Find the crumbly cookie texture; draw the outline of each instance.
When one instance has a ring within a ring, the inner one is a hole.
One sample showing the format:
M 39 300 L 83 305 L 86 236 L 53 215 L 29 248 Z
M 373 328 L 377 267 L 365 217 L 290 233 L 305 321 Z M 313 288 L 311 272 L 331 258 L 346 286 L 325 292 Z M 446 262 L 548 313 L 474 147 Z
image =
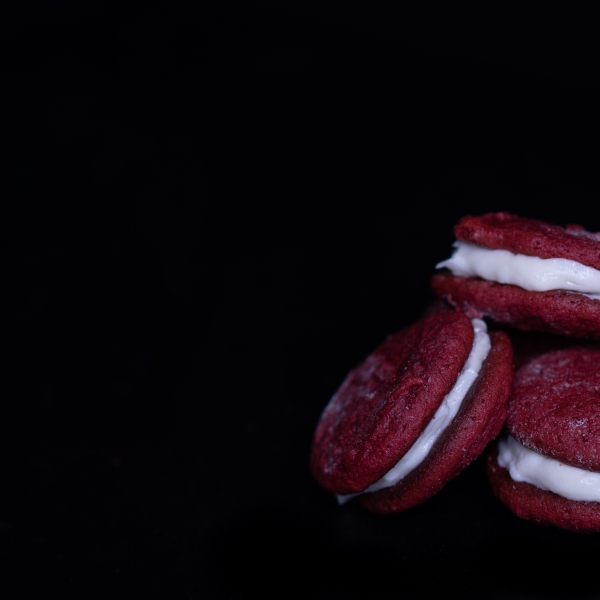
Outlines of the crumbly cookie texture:
M 591 298 L 579 293 L 564 291 L 530 292 L 514 285 L 502 284 L 473 277 L 461 277 L 441 272 L 433 275 L 431 285 L 435 293 L 473 318 L 486 318 L 498 324 L 505 325 L 526 331 L 542 331 L 564 336 L 591 339 L 600 339 L 600 300 Z
M 494 493 L 511 512 L 520 518 L 541 525 L 554 527 L 580 533 L 595 533 L 600 532 L 600 502 L 583 502 L 566 499 L 552 492 L 540 489 L 529 483 L 513 481 L 507 470 L 499 466 L 497 462 L 497 446 L 495 442 L 491 445 L 487 458 L 487 474 Z
M 507 424 L 508 431 L 521 445 L 537 454 L 556 461 L 559 468 L 563 465 L 580 469 L 586 476 L 577 483 L 595 486 L 600 472 L 600 346 L 588 343 L 584 346 L 564 348 L 536 356 L 517 371 L 511 394 Z M 544 469 L 537 473 L 547 489 L 542 489 L 521 474 L 513 480 L 508 469 L 498 463 L 498 448 L 495 442 L 487 457 L 487 470 L 489 479 L 495 494 L 516 516 L 536 523 L 579 532 L 600 532 L 600 502 L 568 499 L 578 496 L 567 494 L 559 495 L 559 490 L 551 485 L 548 471 Z M 569 480 L 561 478 L 563 484 Z
M 381 513 L 392 513 L 406 510 L 426 500 L 435 494 L 450 480 L 457 476 L 476 458 L 482 453 L 487 444 L 497 436 L 506 420 L 508 399 L 513 378 L 512 351 L 510 340 L 504 332 L 492 331 L 490 335 L 492 346 L 480 373 L 465 399 L 457 416 L 432 449 L 425 461 L 406 477 L 394 486 L 374 493 L 360 496 L 359 501 L 363 506 L 374 512 Z
M 504 212 L 486 214 L 481 216 L 467 216 L 461 219 L 454 229 L 455 236 L 459 240 L 491 249 L 505 249 L 514 253 L 543 258 L 566 258 L 600 270 L 600 233 L 589 232 L 579 225 L 569 225 L 565 228 L 533 219 L 524 218 Z
M 363 491 L 390 470 L 415 442 L 454 384 L 471 350 L 474 337 L 473 327 L 468 317 L 457 311 L 447 311 L 425 317 L 409 327 L 389 337 L 360 365 L 351 371 L 322 414 L 313 441 L 310 462 L 312 474 L 324 488 L 336 494 L 348 494 Z
M 507 424 L 512 435 L 525 447 L 575 467 L 600 472 L 600 348 L 583 347 L 559 350 L 545 354 L 532 360 L 518 371 L 515 377 Z

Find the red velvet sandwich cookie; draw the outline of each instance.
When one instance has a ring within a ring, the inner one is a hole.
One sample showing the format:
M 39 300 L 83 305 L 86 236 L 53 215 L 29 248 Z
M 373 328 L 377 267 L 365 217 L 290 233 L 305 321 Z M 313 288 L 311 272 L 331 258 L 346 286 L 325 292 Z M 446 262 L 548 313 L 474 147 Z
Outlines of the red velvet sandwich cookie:
M 600 532 L 600 348 L 587 346 L 554 351 L 535 358 L 517 371 L 509 405 L 508 431 L 491 449 L 487 464 L 489 478 L 495 494 L 517 516 L 536 523 L 581 532 Z
M 502 332 L 488 333 L 484 322 L 478 319 L 472 321 L 460 311 L 444 311 L 427 316 L 405 329 L 387 338 L 365 361 L 350 372 L 321 415 L 314 437 L 310 460 L 311 471 L 318 482 L 342 502 L 357 494 L 362 505 L 375 512 L 390 513 L 405 510 L 429 498 L 466 467 L 500 431 L 506 418 L 508 397 L 513 375 L 512 350 L 508 336 Z
M 463 310 L 471 317 L 485 317 L 499 323 L 525 330 L 534 330 L 580 338 L 600 339 L 600 233 L 591 233 L 576 225 L 570 225 L 565 228 L 504 213 L 491 213 L 478 217 L 466 216 L 455 226 L 456 250 L 451 258 L 438 264 L 437 268 L 448 268 L 450 273 L 439 272 L 432 279 L 432 286 L 436 294 Z

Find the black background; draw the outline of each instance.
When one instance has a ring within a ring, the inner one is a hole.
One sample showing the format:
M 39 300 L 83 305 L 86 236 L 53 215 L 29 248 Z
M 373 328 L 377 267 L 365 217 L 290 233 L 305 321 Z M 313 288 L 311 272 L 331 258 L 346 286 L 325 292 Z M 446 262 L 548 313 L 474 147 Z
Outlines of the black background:
M 456 593 L 475 598 L 596 598 L 600 540 L 519 522 L 492 496 L 479 460 L 428 502 L 401 515 L 376 517 L 352 503 L 341 507 L 311 479 L 307 464 L 311 437 L 321 410 L 348 371 L 389 334 L 415 321 L 433 298 L 427 283 L 436 263 L 450 255 L 453 224 L 463 215 L 503 210 L 560 224 L 575 223 L 600 231 L 597 116 L 600 91 L 596 61 L 597 46 L 591 15 L 488 4 L 486 9 L 443 8 L 427 3 L 407 9 L 380 2 L 227 3 L 23 4 L 0 23 L 4 62 L 2 81 L 2 178 L 5 293 L 8 301 L 3 411 L 0 421 L 0 559 L 5 597 L 91 597 L 248 598 L 252 596 L 314 598 L 432 598 Z

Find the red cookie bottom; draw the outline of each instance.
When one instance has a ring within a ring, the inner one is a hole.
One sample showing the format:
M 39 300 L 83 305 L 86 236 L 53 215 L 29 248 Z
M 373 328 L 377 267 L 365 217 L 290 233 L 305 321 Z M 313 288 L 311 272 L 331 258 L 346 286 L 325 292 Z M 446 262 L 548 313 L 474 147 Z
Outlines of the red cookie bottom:
M 487 459 L 487 474 L 494 493 L 510 511 L 518 517 L 540 525 L 553 527 L 581 533 L 595 533 L 600 532 L 600 503 L 569 500 L 549 491 L 542 490 L 531 484 L 513 481 L 508 471 L 497 464 L 497 446 L 495 442 L 490 448 Z
M 528 331 L 540 331 L 577 338 L 600 339 L 600 300 L 592 299 L 578 293 L 563 291 L 531 292 L 517 286 L 493 282 L 473 277 L 461 277 L 446 273 L 439 273 L 432 277 L 431 284 L 435 293 L 463 311 L 472 318 L 486 317 L 497 323 Z

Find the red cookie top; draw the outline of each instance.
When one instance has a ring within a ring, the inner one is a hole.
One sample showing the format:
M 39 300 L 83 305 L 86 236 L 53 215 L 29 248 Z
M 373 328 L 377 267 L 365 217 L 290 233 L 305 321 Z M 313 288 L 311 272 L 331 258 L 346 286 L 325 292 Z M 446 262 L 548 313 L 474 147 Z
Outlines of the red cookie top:
M 578 225 L 569 225 L 565 228 L 540 221 L 516 216 L 505 212 L 499 213 L 490 213 L 480 216 L 467 216 L 462 218 L 454 228 L 455 237 L 459 240 L 491 249 L 505 249 L 517 254 L 521 254 L 543 258 L 563 258 L 572 260 L 600 270 L 600 233 L 590 233 Z
M 600 472 L 600 348 L 580 347 L 550 352 L 534 359 L 517 371 L 509 406 L 508 429 L 524 446 L 573 466 Z
M 324 488 L 336 494 L 346 494 L 362 491 L 377 481 L 396 464 L 414 443 L 456 381 L 472 348 L 474 333 L 470 320 L 462 312 L 446 311 L 427 316 L 409 327 L 391 336 L 360 365 L 350 372 L 323 412 L 314 437 L 310 462 L 313 475 Z

